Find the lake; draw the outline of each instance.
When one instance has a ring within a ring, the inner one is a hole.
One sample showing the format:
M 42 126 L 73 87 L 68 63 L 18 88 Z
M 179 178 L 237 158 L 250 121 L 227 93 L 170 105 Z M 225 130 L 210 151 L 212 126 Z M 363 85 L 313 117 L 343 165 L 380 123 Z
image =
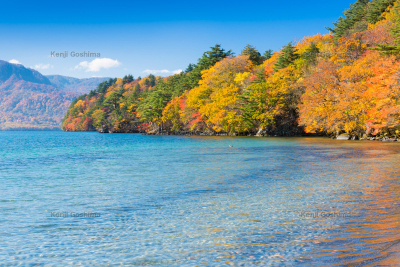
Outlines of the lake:
M 0 133 L 0 262 L 5 265 L 72 266 L 106 266 L 110 265 L 137 266 L 372 266 L 379 264 L 393 265 L 400 264 L 398 255 L 400 238 L 400 144 L 368 141 L 340 141 L 321 138 L 187 137 L 165 136 L 146 136 L 135 134 L 116 134 L 6 131 Z

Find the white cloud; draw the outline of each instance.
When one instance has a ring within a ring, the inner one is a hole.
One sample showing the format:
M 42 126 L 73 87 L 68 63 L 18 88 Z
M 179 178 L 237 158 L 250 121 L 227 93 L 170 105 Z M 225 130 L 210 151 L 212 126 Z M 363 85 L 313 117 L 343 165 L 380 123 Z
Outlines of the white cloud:
M 170 73 L 170 71 L 166 70 L 152 70 L 146 69 L 148 70 L 143 71 L 143 73 L 151 74 L 162 73 Z
M 18 60 L 14 59 L 13 59 L 9 61 L 9 63 L 16 64 L 21 64 Z
M 152 70 L 146 69 L 148 70 L 143 71 L 143 73 L 152 74 L 162 73 L 169 74 L 178 74 L 182 72 L 182 70 L 180 69 L 172 71 L 166 70 L 167 69 L 161 70 Z
M 97 72 L 104 68 L 105 69 L 107 69 L 120 66 L 122 64 L 117 60 L 113 60 L 109 58 L 97 58 L 90 62 L 86 61 L 81 62 L 76 66 L 72 69 L 86 69 L 86 72 Z
M 184 71 L 181 69 L 179 69 L 177 70 L 172 71 L 173 74 L 178 74 Z
M 44 64 L 40 63 L 41 64 L 38 64 L 33 67 L 30 68 L 39 69 L 46 69 L 53 68 L 53 65 L 48 64 Z

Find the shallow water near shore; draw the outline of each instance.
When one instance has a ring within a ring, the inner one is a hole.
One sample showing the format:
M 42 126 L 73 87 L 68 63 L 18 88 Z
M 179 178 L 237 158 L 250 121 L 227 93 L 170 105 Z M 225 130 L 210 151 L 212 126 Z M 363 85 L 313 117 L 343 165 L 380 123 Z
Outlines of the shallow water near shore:
M 0 263 L 6 265 L 42 265 L 105 266 L 110 265 L 151 266 L 374 266 L 381 263 L 391 266 L 400 265 L 397 253 L 400 239 L 400 144 L 366 141 L 341 141 L 324 138 L 186 137 L 168 136 L 144 136 L 136 134 L 113 134 L 46 132 L 0 132 Z

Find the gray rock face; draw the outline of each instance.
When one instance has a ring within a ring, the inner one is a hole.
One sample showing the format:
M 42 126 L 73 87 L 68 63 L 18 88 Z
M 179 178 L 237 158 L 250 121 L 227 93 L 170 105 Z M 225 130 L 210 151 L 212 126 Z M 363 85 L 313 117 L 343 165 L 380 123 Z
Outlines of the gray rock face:
M 337 140 L 350 140 L 350 136 L 348 135 L 339 135 L 337 138 Z

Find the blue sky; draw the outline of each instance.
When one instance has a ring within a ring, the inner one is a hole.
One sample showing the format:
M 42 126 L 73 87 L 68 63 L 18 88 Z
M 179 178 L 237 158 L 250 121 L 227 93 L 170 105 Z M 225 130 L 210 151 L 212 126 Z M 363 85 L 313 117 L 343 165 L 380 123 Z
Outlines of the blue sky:
M 355 0 L 317 1 L 205 1 L 67 1 L 3 1 L 0 19 L 0 59 L 8 61 L 13 59 L 28 67 L 34 68 L 46 75 L 57 74 L 81 78 L 97 76 L 121 77 L 127 74 L 144 77 L 150 72 L 163 76 L 171 75 L 175 71 L 186 68 L 189 63 L 195 63 L 202 54 L 217 43 L 227 50 L 232 49 L 237 55 L 248 44 L 255 46 L 262 53 L 268 49 L 278 50 L 289 42 L 299 40 L 304 37 L 320 33 L 327 33 L 325 28 L 331 25 Z M 88 57 L 71 57 L 73 52 L 90 52 L 100 53 L 100 58 Z M 50 57 L 52 51 L 59 52 L 68 51 L 69 57 Z

